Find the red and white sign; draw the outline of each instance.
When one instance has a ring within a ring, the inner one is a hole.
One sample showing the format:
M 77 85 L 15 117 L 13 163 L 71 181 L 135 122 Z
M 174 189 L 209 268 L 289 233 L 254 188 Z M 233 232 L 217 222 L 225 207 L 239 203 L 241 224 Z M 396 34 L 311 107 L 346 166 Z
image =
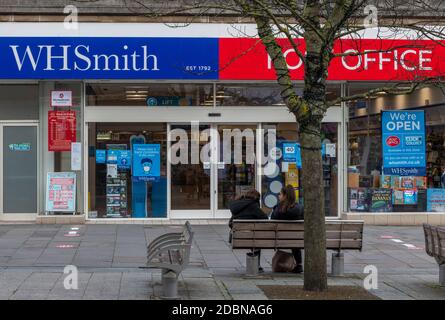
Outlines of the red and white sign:
M 76 142 L 76 111 L 48 111 L 48 151 L 71 151 L 71 143 Z
M 430 40 L 397 40 L 375 39 L 341 39 L 334 43 L 333 53 L 339 55 L 332 59 L 328 71 L 328 80 L 371 81 L 407 81 L 429 77 L 437 77 L 445 75 L 445 47 L 437 42 Z M 220 71 L 219 78 L 223 80 L 275 80 L 276 76 L 272 61 L 266 51 L 264 46 L 258 38 L 219 38 L 219 65 Z M 281 47 L 293 80 L 304 80 L 304 67 L 303 63 L 287 39 L 277 39 L 276 41 Z M 295 40 L 300 51 L 305 53 L 306 45 L 304 39 Z
M 72 91 L 51 91 L 51 97 L 50 106 L 53 107 L 72 107 Z
M 400 143 L 400 138 L 399 138 L 396 136 L 391 136 L 386 139 L 386 144 L 391 147 L 394 147 L 399 145 Z

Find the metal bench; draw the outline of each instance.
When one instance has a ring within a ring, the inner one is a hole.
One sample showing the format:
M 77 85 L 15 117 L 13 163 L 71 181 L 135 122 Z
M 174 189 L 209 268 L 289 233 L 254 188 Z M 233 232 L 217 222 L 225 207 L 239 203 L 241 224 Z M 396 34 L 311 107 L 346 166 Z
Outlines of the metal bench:
M 304 249 L 304 221 L 264 220 L 234 220 L 231 232 L 232 234 L 232 249 L 291 249 L 295 248 Z M 344 272 L 344 258 L 342 250 L 362 250 L 363 236 L 363 221 L 349 220 L 335 220 L 330 221 L 326 221 L 326 249 L 335 251 L 332 255 L 332 266 L 331 264 L 332 275 L 342 275 Z M 246 255 L 246 274 L 257 274 L 258 265 L 249 260 L 252 256 Z
M 425 248 L 426 252 L 429 256 L 434 257 L 439 266 L 439 283 L 441 286 L 445 286 L 445 228 L 436 226 L 432 226 L 428 224 L 423 224 L 423 228 L 425 237 Z
M 186 268 L 189 263 L 190 257 L 190 252 L 193 239 L 193 233 L 189 222 L 187 221 L 185 224 L 182 232 L 173 233 L 169 233 L 159 236 L 150 243 L 147 248 L 147 266 L 150 268 L 158 268 L 162 270 L 162 280 L 163 294 L 162 298 L 169 299 L 177 299 L 178 285 L 178 278 L 181 272 Z

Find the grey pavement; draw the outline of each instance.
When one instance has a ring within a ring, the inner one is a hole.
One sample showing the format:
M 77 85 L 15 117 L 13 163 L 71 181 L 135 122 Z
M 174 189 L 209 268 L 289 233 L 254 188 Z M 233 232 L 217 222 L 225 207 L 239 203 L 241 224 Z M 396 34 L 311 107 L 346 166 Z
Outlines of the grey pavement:
M 123 299 L 136 300 L 159 299 L 161 291 L 160 270 L 145 268 L 147 243 L 163 233 L 179 230 L 181 226 L 124 224 L 120 225 L 107 225 L 89 224 L 76 226 L 68 225 L 15 225 L 0 225 L 0 299 L 108 299 L 112 300 Z M 445 287 L 438 287 L 438 267 L 434 259 L 426 255 L 424 248 L 423 232 L 421 227 L 389 227 L 365 226 L 363 252 L 345 252 L 345 277 L 328 277 L 329 285 L 352 285 L 363 286 L 364 268 L 370 264 L 378 269 L 378 289 L 370 291 L 383 299 L 445 299 Z M 232 251 L 228 242 L 228 227 L 224 225 L 193 225 L 195 240 L 192 248 L 190 265 L 180 277 L 179 292 L 181 299 L 267 299 L 258 285 L 303 285 L 303 275 L 272 273 L 271 268 L 273 250 L 263 250 L 261 262 L 266 272 L 254 277 L 245 275 L 245 250 Z M 79 269 L 78 289 L 65 290 L 64 285 L 67 274 L 63 273 L 65 265 L 74 265 Z M 77 227 L 76 234 L 69 234 L 73 227 Z M 328 252 L 328 271 L 330 267 L 330 252 Z

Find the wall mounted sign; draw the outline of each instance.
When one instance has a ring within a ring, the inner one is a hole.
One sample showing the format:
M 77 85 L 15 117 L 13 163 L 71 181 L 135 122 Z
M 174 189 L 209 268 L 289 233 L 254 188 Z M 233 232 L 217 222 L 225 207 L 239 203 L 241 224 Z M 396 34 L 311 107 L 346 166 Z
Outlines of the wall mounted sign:
M 382 111 L 382 124 L 383 170 L 385 175 L 410 176 L 426 176 L 426 145 L 425 122 L 425 114 L 423 110 L 417 111 Z
M 72 91 L 57 91 L 53 90 L 55 91 L 51 91 L 51 95 L 50 106 L 53 107 L 72 107 Z
M 232 37 L 223 29 L 210 35 L 208 24 L 201 24 L 200 36 L 190 37 L 181 37 L 181 33 L 187 35 L 187 27 L 177 28 L 162 33 L 165 37 L 103 37 L 85 36 L 48 36 L 44 37 L 10 36 L 3 34 L 0 40 L 0 48 L 3 63 L 0 73 L 0 79 L 165 79 L 275 80 L 276 76 L 273 64 L 259 38 L 249 37 Z M 339 39 L 334 43 L 333 50 L 338 56 L 331 61 L 328 80 L 370 81 L 385 80 L 394 81 L 419 79 L 419 77 L 431 77 L 440 76 L 445 73 L 445 62 L 441 57 L 445 56 L 445 47 L 434 40 L 411 40 L 401 32 L 395 36 L 396 40 L 389 38 L 363 38 L 359 40 L 347 39 Z M 280 38 L 276 40 L 281 46 L 293 80 L 302 80 L 304 76 L 304 65 L 287 39 Z M 305 53 L 306 45 L 303 39 L 298 39 L 299 50 Z M 61 99 L 58 103 L 68 105 L 68 100 Z M 129 35 L 137 32 L 128 31 Z
M 71 151 L 71 143 L 76 141 L 76 111 L 60 111 L 54 110 L 52 111 L 48 111 L 48 151 Z
M 59 211 L 60 212 L 75 212 L 76 194 L 76 173 L 72 172 L 50 172 L 47 174 L 47 178 L 46 203 L 46 211 L 49 212 Z

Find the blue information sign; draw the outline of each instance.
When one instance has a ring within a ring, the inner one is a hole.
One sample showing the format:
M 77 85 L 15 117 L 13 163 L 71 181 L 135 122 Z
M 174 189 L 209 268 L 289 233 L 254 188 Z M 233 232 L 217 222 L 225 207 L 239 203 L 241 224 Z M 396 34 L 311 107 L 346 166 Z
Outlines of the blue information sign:
M 129 169 L 131 165 L 131 151 L 129 150 L 119 150 L 109 149 L 107 159 L 109 160 L 106 162 L 110 163 L 117 164 L 118 168 L 125 169 Z
M 300 144 L 293 142 L 283 142 L 283 153 L 282 151 L 283 157 L 283 161 L 288 162 L 296 163 L 297 167 L 300 168 L 302 167 L 301 160 Z
M 383 157 L 383 171 L 386 175 L 409 176 L 426 176 L 426 152 L 425 147 L 426 143 L 425 130 L 425 116 L 424 111 L 382 111 L 382 135 Z
M 106 162 L 106 150 L 98 149 L 96 149 L 96 163 L 99 164 L 105 164 Z
M 142 179 L 146 178 L 160 178 L 160 144 L 133 144 L 133 177 L 143 178 Z

